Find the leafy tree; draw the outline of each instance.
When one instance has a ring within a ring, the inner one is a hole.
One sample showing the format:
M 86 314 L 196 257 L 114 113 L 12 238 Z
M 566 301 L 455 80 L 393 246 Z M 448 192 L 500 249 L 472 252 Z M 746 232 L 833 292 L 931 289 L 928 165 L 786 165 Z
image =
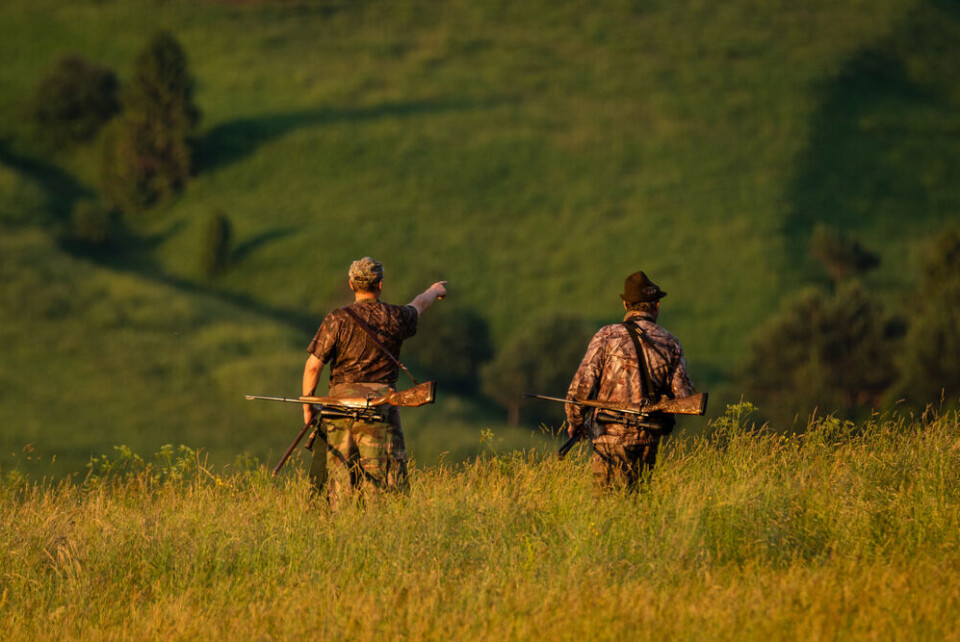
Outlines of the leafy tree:
M 833 282 L 837 284 L 849 278 L 860 276 L 879 265 L 880 261 L 878 256 L 868 250 L 858 241 L 835 229 L 820 224 L 815 227 L 812 235 L 810 246 L 811 252 L 825 269 Z
M 834 296 L 812 287 L 786 303 L 781 312 L 759 330 L 751 345 L 749 357 L 739 376 L 752 397 L 771 421 L 787 423 L 797 416 L 805 417 L 816 410 L 851 417 L 860 410 L 879 405 L 883 394 L 896 378 L 893 355 L 903 327 L 884 312 L 880 304 L 873 300 L 860 283 L 855 281 L 842 286 Z
M 906 337 L 901 359 L 900 379 L 894 393 L 899 398 L 904 398 L 918 406 L 940 402 L 942 395 L 949 403 L 956 403 L 960 395 L 960 229 L 951 229 L 942 233 L 935 241 L 924 269 L 921 285 L 916 296 L 911 298 L 915 313 Z
M 180 44 L 169 32 L 160 31 L 136 58 L 132 80 L 123 93 L 123 113 L 112 125 L 105 139 L 101 161 L 101 187 L 105 197 L 125 212 L 137 211 L 158 200 L 169 196 L 182 187 L 189 178 L 191 162 L 190 136 L 199 121 L 199 112 L 193 101 L 194 81 L 189 71 L 187 58 Z
M 536 407 L 529 407 L 522 395 L 526 391 L 563 396 L 585 352 L 590 334 L 582 320 L 563 316 L 554 316 L 525 326 L 507 342 L 492 361 L 485 365 L 481 373 L 481 390 L 508 411 L 508 423 L 519 425 L 522 412 L 527 407 L 526 418 L 557 424 L 562 422 L 563 413 L 560 407 L 547 408 L 540 401 Z
M 221 212 L 215 212 L 207 219 L 203 232 L 201 263 L 201 269 L 205 277 L 211 278 L 223 273 L 229 266 L 232 253 L 232 226 L 228 217 Z
M 425 315 L 420 322 L 418 333 L 430 338 L 425 341 L 415 342 L 411 351 L 412 357 L 430 378 L 435 378 L 444 388 L 463 393 L 477 392 L 481 366 L 492 358 L 493 352 L 489 328 L 485 319 L 471 309 L 463 308 L 444 309 L 442 314 Z
M 110 119 L 120 111 L 119 84 L 116 76 L 112 70 L 89 61 L 78 55 L 69 55 L 60 58 L 41 79 L 27 108 L 27 113 L 38 138 L 49 145 L 58 146 L 72 145 L 92 139 Z

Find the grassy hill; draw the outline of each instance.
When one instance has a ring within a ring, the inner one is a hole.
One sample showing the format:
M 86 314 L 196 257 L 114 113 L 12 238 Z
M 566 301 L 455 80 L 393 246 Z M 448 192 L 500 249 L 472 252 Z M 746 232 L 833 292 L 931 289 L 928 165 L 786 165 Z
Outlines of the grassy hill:
M 180 440 L 230 453 L 281 448 L 287 416 L 281 409 L 253 409 L 239 398 L 244 391 L 289 394 L 297 385 L 305 344 L 324 312 L 348 300 L 344 274 L 350 260 L 369 253 L 387 265 L 386 299 L 404 303 L 437 277 L 451 281 L 451 296 L 433 312 L 461 306 L 485 317 L 498 347 L 530 320 L 562 312 L 597 325 L 619 319 L 618 296 L 625 274 L 642 268 L 669 292 L 661 320 L 683 340 L 695 382 L 722 402 L 740 396 L 729 374 L 741 361 L 752 332 L 797 286 L 824 278 L 806 254 L 807 239 L 816 222 L 830 222 L 859 237 L 884 260 L 868 283 L 895 304 L 913 285 L 926 238 L 960 214 L 960 93 L 960 8 L 945 0 L 879 0 L 870 4 L 749 0 L 721 3 L 608 0 L 603 2 L 197 2 L 9 0 L 0 9 L 0 248 L 4 275 L 2 456 L 30 441 L 48 455 L 79 439 L 74 464 L 101 439 L 153 446 Z M 60 54 L 77 53 L 115 69 L 124 80 L 140 47 L 160 27 L 172 30 L 189 54 L 202 116 L 195 178 L 181 196 L 127 222 L 138 240 L 107 261 L 69 254 L 42 234 L 62 223 L 77 199 L 96 193 L 96 146 L 53 151 L 37 148 L 23 125 L 22 107 L 44 69 Z M 509 434 L 500 413 L 478 398 L 450 399 L 407 420 L 424 457 L 475 450 L 481 428 L 492 427 L 511 444 L 531 443 L 530 428 Z M 230 272 L 211 282 L 200 276 L 200 227 L 212 211 L 223 211 L 234 224 L 237 260 Z M 44 403 L 54 392 L 72 403 Z M 418 336 L 405 354 L 416 360 Z

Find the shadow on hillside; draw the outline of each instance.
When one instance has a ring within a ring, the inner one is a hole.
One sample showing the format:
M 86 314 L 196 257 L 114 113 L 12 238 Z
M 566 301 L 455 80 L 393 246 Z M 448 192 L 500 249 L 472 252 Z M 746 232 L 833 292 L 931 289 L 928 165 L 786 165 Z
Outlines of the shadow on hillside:
M 960 47 L 954 46 L 960 38 L 960 3 L 931 0 L 920 4 L 889 36 L 852 56 L 824 89 L 823 103 L 811 122 L 809 144 L 798 160 L 797 175 L 787 194 L 790 210 L 783 229 L 793 265 L 810 264 L 809 241 L 815 224 L 822 222 L 855 234 L 877 228 L 878 222 L 901 221 L 904 235 L 960 215 L 960 124 L 960 91 Z
M 238 262 L 243 260 L 260 248 L 276 240 L 284 238 L 293 235 L 298 229 L 294 227 L 283 227 L 270 230 L 255 236 L 236 246 L 232 256 L 233 261 Z
M 68 221 L 76 200 L 95 196 L 92 192 L 77 181 L 68 173 L 51 163 L 16 152 L 4 141 L 0 140 L 0 163 L 19 173 L 27 179 L 36 183 L 43 192 L 44 198 L 41 210 L 49 214 L 49 221 L 33 221 L 33 223 L 60 223 Z
M 240 119 L 215 126 L 203 135 L 198 142 L 196 156 L 197 172 L 213 171 L 248 157 L 264 144 L 299 129 L 323 126 L 346 122 L 355 122 L 395 117 L 407 117 L 445 111 L 468 109 L 476 105 L 461 101 L 416 101 L 410 102 L 387 103 L 354 109 L 327 107 Z

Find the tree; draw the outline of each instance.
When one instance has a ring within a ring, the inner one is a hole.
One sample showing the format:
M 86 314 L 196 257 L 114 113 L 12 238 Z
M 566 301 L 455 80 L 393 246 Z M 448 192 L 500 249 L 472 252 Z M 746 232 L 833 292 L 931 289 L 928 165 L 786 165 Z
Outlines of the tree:
M 865 248 L 860 242 L 837 230 L 819 223 L 815 228 L 811 238 L 810 249 L 815 258 L 821 263 L 834 283 L 838 284 L 848 278 L 861 276 L 870 270 L 878 266 L 880 262 L 879 257 Z
M 41 79 L 27 108 L 27 113 L 38 138 L 50 146 L 67 146 L 91 140 L 111 118 L 120 111 L 119 84 L 116 76 L 112 70 L 89 61 L 79 55 L 69 55 L 60 58 Z
M 418 333 L 429 339 L 412 344 L 411 356 L 430 378 L 436 379 L 443 388 L 463 393 L 472 393 L 478 389 L 481 366 L 494 356 L 489 329 L 486 320 L 470 308 L 445 308 L 442 314 L 425 315 L 420 321 Z
M 555 316 L 525 326 L 508 341 L 492 361 L 485 365 L 481 373 L 481 387 L 483 392 L 507 410 L 509 424 L 519 425 L 522 412 L 527 405 L 521 394 L 526 391 L 563 396 L 585 352 L 590 335 L 582 320 L 563 316 Z M 562 409 L 540 405 L 535 409 L 528 410 L 527 416 L 538 421 L 548 421 L 559 425 L 562 421 Z
M 101 188 L 107 198 L 125 212 L 138 211 L 158 200 L 169 196 L 181 188 L 189 178 L 191 162 L 190 136 L 199 121 L 199 112 L 193 101 L 193 79 L 189 71 L 187 58 L 180 44 L 169 32 L 160 31 L 137 57 L 132 80 L 123 92 L 123 113 L 112 125 L 104 141 L 101 160 Z
M 759 330 L 750 347 L 750 355 L 739 375 L 749 394 L 771 421 L 787 423 L 797 416 L 805 417 L 816 409 L 849 417 L 864 409 L 879 406 L 884 393 L 896 378 L 893 355 L 903 326 L 885 313 L 879 303 L 873 301 L 859 281 L 843 285 L 834 296 L 812 287 L 786 303 L 780 313 Z
M 900 378 L 893 396 L 906 399 L 916 406 L 938 403 L 942 397 L 955 404 L 960 396 L 960 229 L 951 229 L 942 233 L 933 243 L 918 292 L 911 299 L 915 313 L 909 327 L 900 361 Z

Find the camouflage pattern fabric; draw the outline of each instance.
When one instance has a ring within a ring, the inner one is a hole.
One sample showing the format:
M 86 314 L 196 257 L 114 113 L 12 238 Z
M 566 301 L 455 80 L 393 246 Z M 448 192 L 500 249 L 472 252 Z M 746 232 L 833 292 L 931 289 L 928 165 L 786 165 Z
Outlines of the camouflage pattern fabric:
M 603 327 L 595 334 L 569 387 L 567 396 L 621 403 L 657 402 L 660 398 L 647 400 L 643 389 L 636 349 L 628 331 L 622 324 L 611 324 Z M 645 334 L 641 344 L 645 352 L 654 389 L 662 396 L 681 397 L 694 394 L 695 390 L 687 373 L 685 357 L 679 341 L 669 332 L 641 312 L 628 312 L 623 320 L 635 323 Z M 593 442 L 612 443 L 649 443 L 657 438 L 650 431 L 628 428 L 620 424 L 594 422 L 589 423 L 589 433 Z M 566 408 L 567 421 L 572 426 L 586 426 L 591 414 L 588 409 L 569 404 Z
M 381 407 L 379 421 L 359 420 L 348 418 L 326 418 L 321 421 L 320 432 L 314 446 L 314 454 L 310 473 L 311 483 L 315 492 L 320 493 L 326 488 L 326 496 L 332 508 L 337 509 L 351 499 L 364 500 L 381 492 L 391 490 L 404 491 L 407 487 L 407 458 L 399 411 L 395 406 Z M 368 383 L 333 385 L 330 390 L 332 396 L 351 398 L 368 396 L 379 397 L 390 391 L 389 387 Z
M 308 347 L 308 351 L 324 363 L 329 363 L 331 368 L 330 377 L 331 386 L 345 383 L 364 382 L 393 385 L 397 383 L 399 368 L 355 321 L 342 308 L 330 312 L 325 318 Z M 418 316 L 417 309 L 409 305 L 401 306 L 370 300 L 357 302 L 350 306 L 377 334 L 378 340 L 398 359 L 402 341 L 416 334 Z
M 645 444 L 630 444 L 594 443 L 594 450 L 590 461 L 591 471 L 597 486 L 624 489 L 634 489 L 644 478 L 645 474 L 651 470 L 655 464 L 658 448 L 658 442 L 654 442 Z
M 568 390 L 568 398 L 597 399 L 614 403 L 657 402 L 663 397 L 681 397 L 696 393 L 687 373 L 685 357 L 680 343 L 672 334 L 641 312 L 633 311 L 625 315 L 624 321 L 636 324 L 644 334 L 640 344 L 645 353 L 653 388 L 659 396 L 655 399 L 647 399 L 640 372 L 641 363 L 629 331 L 621 323 L 604 326 L 594 336 Z M 628 426 L 621 423 L 597 421 L 595 413 L 579 406 L 566 405 L 567 422 L 572 426 L 586 428 L 593 444 L 594 452 L 591 459 L 591 470 L 599 487 L 634 487 L 655 464 L 661 434 L 672 425 L 672 417 L 651 415 L 648 427 Z

